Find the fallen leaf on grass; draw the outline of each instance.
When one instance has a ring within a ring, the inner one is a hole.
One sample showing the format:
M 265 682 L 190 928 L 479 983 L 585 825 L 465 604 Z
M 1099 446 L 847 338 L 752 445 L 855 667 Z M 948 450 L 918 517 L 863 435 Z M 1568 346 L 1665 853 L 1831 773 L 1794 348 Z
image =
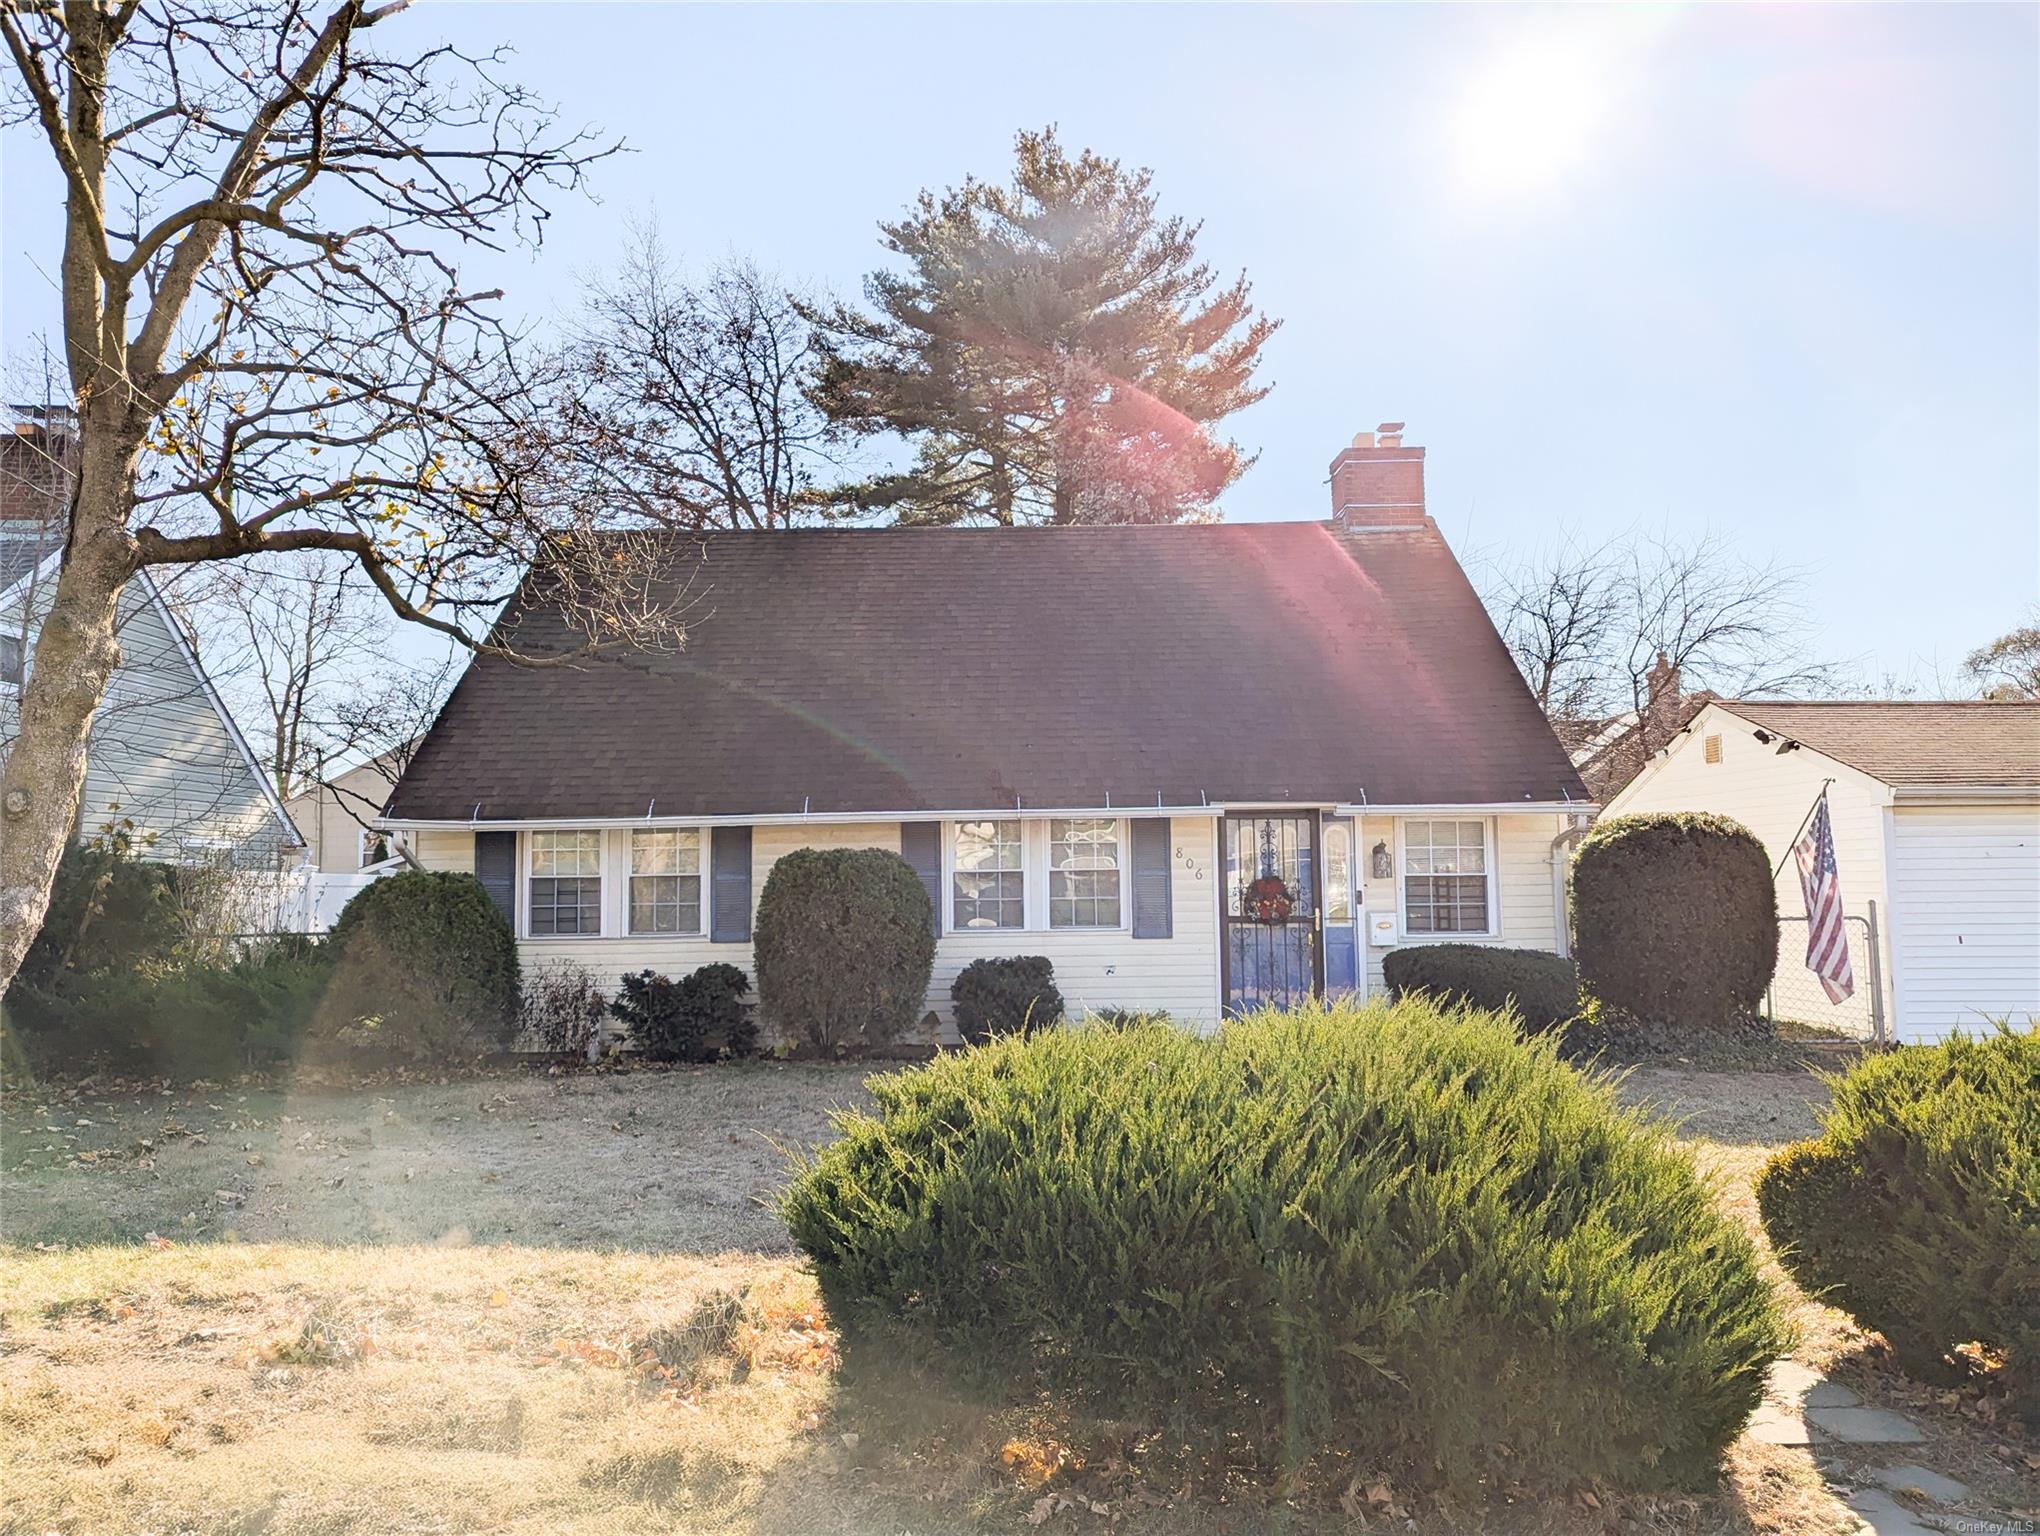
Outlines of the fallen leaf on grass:
M 493 1308 L 499 1308 L 509 1305 L 510 1297 L 506 1290 L 499 1287 L 492 1291 L 488 1300 L 488 1305 Z

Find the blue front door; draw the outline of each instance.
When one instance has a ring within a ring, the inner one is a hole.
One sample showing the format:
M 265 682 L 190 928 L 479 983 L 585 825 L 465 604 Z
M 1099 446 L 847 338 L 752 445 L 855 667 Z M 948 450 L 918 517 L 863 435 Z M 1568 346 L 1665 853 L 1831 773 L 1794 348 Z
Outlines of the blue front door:
M 1227 1013 L 1243 1013 L 1265 1006 L 1290 1006 L 1321 994 L 1324 982 L 1319 936 L 1318 816 L 1314 814 L 1227 815 L 1223 835 L 1226 876 L 1223 888 L 1224 963 Z
M 1321 823 L 1322 919 L 1326 995 L 1335 996 L 1355 992 L 1359 987 L 1355 856 L 1357 844 L 1355 825 L 1350 818 L 1326 817 Z

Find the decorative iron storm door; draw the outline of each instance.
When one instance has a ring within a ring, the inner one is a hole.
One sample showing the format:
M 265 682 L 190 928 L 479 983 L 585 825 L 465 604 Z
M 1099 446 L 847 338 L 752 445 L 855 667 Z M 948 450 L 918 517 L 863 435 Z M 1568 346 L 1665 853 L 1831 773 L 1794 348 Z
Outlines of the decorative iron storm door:
M 1321 995 L 1324 983 L 1319 906 L 1319 817 L 1308 814 L 1227 815 L 1222 826 L 1226 872 L 1222 907 L 1224 981 L 1227 1013 L 1247 1012 L 1263 1006 L 1285 1006 Z

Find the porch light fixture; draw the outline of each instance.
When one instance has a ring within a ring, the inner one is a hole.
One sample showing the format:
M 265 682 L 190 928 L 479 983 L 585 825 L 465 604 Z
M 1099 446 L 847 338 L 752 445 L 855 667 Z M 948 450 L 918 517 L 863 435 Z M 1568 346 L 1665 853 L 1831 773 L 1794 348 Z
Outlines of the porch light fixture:
M 1393 877 L 1393 860 L 1386 840 L 1378 840 L 1371 852 L 1371 877 L 1378 880 L 1387 880 Z

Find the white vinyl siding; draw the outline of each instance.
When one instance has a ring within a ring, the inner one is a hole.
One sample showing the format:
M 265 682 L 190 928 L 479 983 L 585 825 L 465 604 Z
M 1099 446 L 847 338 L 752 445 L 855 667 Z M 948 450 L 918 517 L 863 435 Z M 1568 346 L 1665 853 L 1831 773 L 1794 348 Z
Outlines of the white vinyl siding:
M 1172 938 L 1135 941 L 1126 929 L 952 930 L 947 926 L 939 939 L 926 1009 L 937 1016 L 940 1038 L 955 1041 L 949 988 L 969 960 L 1026 953 L 1047 955 L 1055 966 L 1058 985 L 1071 1009 L 1129 1008 L 1165 1011 L 1187 1028 L 1215 1028 L 1218 1015 L 1216 819 L 1178 818 L 1171 823 Z M 624 930 L 619 882 L 609 881 L 605 890 L 606 919 L 602 937 L 522 938 L 518 950 L 527 969 L 564 959 L 587 967 L 605 990 L 613 990 L 620 976 L 648 969 L 677 978 L 715 960 L 736 964 L 756 981 L 750 945 L 713 943 L 703 936 L 631 935 Z M 898 824 L 815 823 L 753 828 L 753 904 L 780 856 L 803 847 L 877 847 L 899 852 Z M 474 872 L 474 834 L 464 830 L 421 830 L 414 834 L 416 856 L 429 868 Z M 603 834 L 611 869 L 627 856 L 628 831 L 611 829 Z M 1022 838 L 1048 839 L 1045 821 L 1024 820 Z M 520 870 L 524 869 L 531 833 L 520 834 Z M 1122 850 L 1131 847 L 1130 835 L 1122 830 Z
M 1555 952 L 1560 948 L 1563 918 L 1554 877 L 1552 842 L 1564 825 L 1563 817 L 1548 813 L 1501 814 L 1488 819 L 1492 930 L 1486 934 L 1403 934 L 1402 943 L 1443 941 L 1483 943 Z M 1358 820 L 1354 871 L 1359 882 L 1361 963 L 1369 996 L 1383 995 L 1382 960 L 1388 949 L 1368 943 L 1367 914 L 1379 911 L 1399 912 L 1401 873 L 1399 818 L 1375 815 Z M 1384 878 L 1374 873 L 1374 851 L 1379 844 L 1389 859 L 1390 874 Z
M 1893 813 L 1892 926 L 1898 986 L 1896 1013 L 1902 1039 L 1934 1039 L 1957 1027 L 1974 1032 L 2002 1017 L 2023 1026 L 2040 1017 L 2040 803 L 2009 806 L 1895 807 Z
M 1807 748 L 1779 754 L 1775 742 L 1757 742 L 1752 724 L 1716 708 L 1671 742 L 1667 756 L 1614 797 L 1601 816 L 1662 811 L 1705 811 L 1725 815 L 1749 828 L 1763 843 L 1776 873 L 1775 890 L 1781 920 L 1778 966 L 1780 1003 L 1819 996 L 1819 985 L 1805 969 L 1805 902 L 1789 847 L 1826 784 L 1839 883 L 1853 954 L 1868 957 L 1864 937 L 1871 902 L 1878 902 L 1880 924 L 1889 932 L 1895 916 L 1884 897 L 1886 878 L 1883 829 L 1888 791 L 1879 783 Z M 1818 1022 L 1869 1035 L 1873 994 L 1865 964 L 1856 965 L 1856 993 L 1841 1006 L 1821 1009 Z M 1721 738 L 1719 761 L 1706 762 L 1705 737 Z M 1880 981 L 1884 996 L 1891 997 L 1888 944 Z
M 93 838 L 119 822 L 132 822 L 149 858 L 215 863 L 224 855 L 233 866 L 245 870 L 282 868 L 299 862 L 297 838 L 281 822 L 261 776 L 178 637 L 172 632 L 145 574 L 128 584 L 116 614 L 122 656 L 91 726 L 85 779 L 76 820 L 80 835 Z M 0 689 L 0 755 L 10 746 L 18 726 L 18 694 Z M 55 583 L 47 579 L 34 588 L 35 614 L 45 611 Z M 0 613 L 0 629 L 18 633 L 22 622 L 17 606 Z

